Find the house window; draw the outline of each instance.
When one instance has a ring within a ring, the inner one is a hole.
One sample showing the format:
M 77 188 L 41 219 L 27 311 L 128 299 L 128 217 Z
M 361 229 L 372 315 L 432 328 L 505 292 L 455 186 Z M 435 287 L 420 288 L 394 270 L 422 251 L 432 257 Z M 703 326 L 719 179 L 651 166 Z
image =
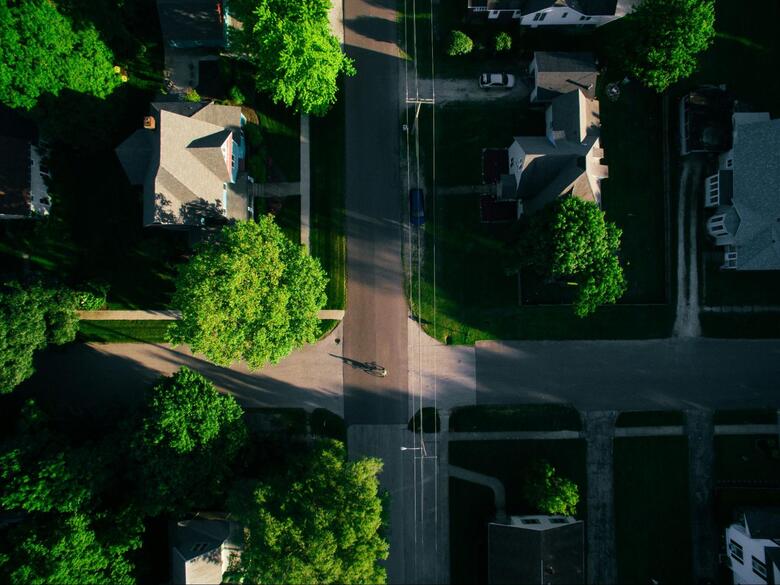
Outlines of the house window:
M 580 21 L 587 21 L 591 20 L 591 17 L 589 16 L 580 16 Z
M 752 565 L 752 569 L 754 573 L 763 579 L 767 579 L 767 569 L 765 563 L 757 559 L 757 558 L 753 556 L 751 557 Z
M 561 17 L 562 18 L 566 18 L 568 16 L 568 12 L 564 12 Z
M 733 159 L 729 158 L 726 161 L 726 167 L 728 168 L 732 168 L 733 166 Z
M 536 21 L 542 21 L 546 18 L 547 14 L 546 12 L 542 12 L 535 14 L 533 20 Z
M 741 564 L 743 564 L 743 547 L 738 543 L 732 539 L 730 539 L 729 544 L 729 551 L 732 558 L 736 560 Z

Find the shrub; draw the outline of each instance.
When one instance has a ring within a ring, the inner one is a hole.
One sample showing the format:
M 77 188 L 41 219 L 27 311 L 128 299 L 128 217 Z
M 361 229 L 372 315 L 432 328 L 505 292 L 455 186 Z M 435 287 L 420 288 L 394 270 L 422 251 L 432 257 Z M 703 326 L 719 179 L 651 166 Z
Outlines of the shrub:
M 512 46 L 512 39 L 511 35 L 505 32 L 500 32 L 495 36 L 494 44 L 496 52 L 505 52 L 510 50 Z
M 541 460 L 536 462 L 531 466 L 523 483 L 523 494 L 527 501 L 536 509 L 545 514 L 551 514 L 574 515 L 579 501 L 579 493 L 578 486 L 568 479 L 556 475 L 556 469 L 546 461 Z
M 469 53 L 474 49 L 474 44 L 471 38 L 463 32 L 454 29 L 450 34 L 449 43 L 447 50 L 447 54 L 450 56 L 464 55 Z
M 246 99 L 244 95 L 238 87 L 234 85 L 231 88 L 229 92 L 229 98 L 231 102 L 235 105 L 243 105 Z
M 201 101 L 201 97 L 198 93 L 194 88 L 189 88 L 184 95 L 184 101 L 196 103 Z

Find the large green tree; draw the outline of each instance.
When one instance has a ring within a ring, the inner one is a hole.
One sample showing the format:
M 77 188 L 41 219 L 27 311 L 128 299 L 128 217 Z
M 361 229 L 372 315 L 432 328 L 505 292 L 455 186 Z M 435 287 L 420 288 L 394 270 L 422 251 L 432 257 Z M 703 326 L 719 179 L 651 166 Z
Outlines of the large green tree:
M 325 289 L 327 278 L 318 261 L 286 237 L 270 216 L 264 216 L 259 222 L 245 221 L 226 226 L 216 240 L 200 246 L 192 259 L 179 271 L 173 303 L 182 311 L 182 318 L 170 328 L 171 342 L 189 344 L 194 352 L 201 352 L 216 364 L 225 365 L 243 358 L 251 368 L 259 368 L 269 362 L 276 363 L 296 348 L 316 340 L 319 325 L 317 313 L 326 303 Z
M 72 291 L 62 288 L 45 288 L 37 284 L 25 287 L 15 283 L 9 283 L 0 289 L 0 393 L 9 393 L 19 384 L 33 374 L 33 356 L 35 351 L 44 348 L 48 343 L 61 344 L 74 340 L 78 326 L 77 305 L 77 297 Z
M 139 492 L 143 507 L 152 515 L 165 511 L 180 511 L 213 505 L 226 491 L 226 484 L 230 475 L 230 466 L 247 443 L 247 432 L 242 417 L 243 411 L 233 397 L 219 393 L 211 382 L 198 373 L 182 367 L 178 372 L 155 385 L 148 396 L 146 408 L 133 447 Z
M 712 44 L 715 34 L 715 12 L 713 0 L 643 0 L 634 11 L 619 24 L 622 28 L 617 45 L 618 59 L 623 61 L 625 69 L 648 87 L 660 92 L 678 80 L 689 76 L 695 71 L 697 64 L 697 54 L 705 50 Z
M 102 41 L 93 26 L 75 29 L 70 19 L 58 11 L 56 4 L 48 0 L 0 0 L 0 101 L 11 107 L 29 109 L 35 107 L 41 95 L 48 93 L 58 95 L 64 88 L 102 98 L 110 94 L 121 82 L 120 76 L 115 72 L 112 52 Z
M 137 509 L 122 500 L 121 495 L 115 492 L 112 477 L 126 458 L 117 457 L 117 444 L 94 445 L 86 443 L 73 447 L 66 436 L 52 431 L 44 413 L 31 401 L 21 410 L 15 434 L 0 446 L 0 512 L 24 512 L 17 523 L 0 530 L 0 581 L 14 583 L 131 583 L 133 566 L 128 553 L 139 546 L 143 525 Z
M 543 513 L 548 514 L 574 515 L 579 501 L 579 491 L 577 485 L 570 480 L 556 474 L 555 468 L 546 461 L 540 460 L 531 465 L 526 474 L 523 484 L 523 496 L 534 508 Z
M 572 283 L 578 285 L 578 294 L 574 306 L 577 315 L 583 317 L 595 311 L 599 305 L 616 302 L 626 290 L 626 284 L 618 257 L 622 232 L 614 223 L 606 221 L 604 214 L 596 204 L 571 196 L 558 199 L 528 219 L 523 225 L 516 246 L 515 267 L 526 266 L 543 276 L 557 281 Z
M 331 5 L 331 0 L 242 0 L 231 5 L 231 9 L 243 23 L 243 29 L 231 31 L 229 38 L 233 50 L 246 56 L 257 69 L 256 84 L 259 90 L 269 92 L 273 100 L 311 114 L 324 115 L 336 99 L 338 78 L 340 74 L 354 75 L 355 71 L 352 62 L 341 49 L 339 41 L 331 32 L 328 15 Z
M 237 487 L 229 500 L 229 508 L 239 522 L 248 529 L 240 561 L 233 568 L 236 577 L 250 583 L 381 583 L 386 581 L 385 569 L 377 562 L 387 557 L 388 545 L 382 534 L 382 503 L 379 493 L 377 475 L 381 469 L 381 462 L 375 458 L 347 462 L 344 445 L 336 441 L 322 441 L 303 459 L 291 467 L 287 475 L 270 482 L 248 482 Z

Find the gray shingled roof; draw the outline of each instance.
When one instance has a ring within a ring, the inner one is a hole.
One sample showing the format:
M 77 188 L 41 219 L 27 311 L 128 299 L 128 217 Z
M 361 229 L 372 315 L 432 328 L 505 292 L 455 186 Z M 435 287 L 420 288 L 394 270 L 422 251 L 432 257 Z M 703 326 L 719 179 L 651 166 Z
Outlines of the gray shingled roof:
M 132 183 L 144 185 L 144 224 L 181 225 L 197 225 L 204 217 L 248 218 L 245 178 L 240 173 L 236 184 L 231 184 L 227 156 L 223 151 L 231 137 L 237 143 L 241 143 L 241 112 L 239 107 L 210 104 L 206 105 L 158 102 L 151 105 L 157 128 L 153 130 L 139 129 L 117 148 L 117 154 Z
M 739 224 L 734 237 L 737 254 L 737 270 L 780 270 L 780 157 L 780 119 L 753 123 L 743 123 L 738 126 L 733 147 L 733 188 L 732 203 L 739 217 Z
M 535 530 L 522 527 L 491 523 L 488 528 L 489 547 L 488 552 L 488 583 L 497 585 L 522 583 L 529 585 L 544 583 L 554 585 L 562 584 L 571 585 L 585 582 L 584 571 L 584 526 L 582 521 L 545 530 Z
M 585 52 L 535 52 L 534 56 L 537 66 L 537 101 L 549 101 L 560 95 L 568 93 L 576 89 L 580 89 L 590 98 L 594 97 L 598 72 L 593 54 Z
M 745 508 L 743 511 L 747 525 L 751 538 L 770 539 L 780 539 L 780 508 L 774 507 L 768 507 L 766 508 Z
M 30 214 L 30 203 L 31 199 L 30 192 L 31 182 L 30 171 L 30 142 L 26 140 L 4 136 L 0 136 L 0 214 L 11 215 L 21 215 L 26 216 Z

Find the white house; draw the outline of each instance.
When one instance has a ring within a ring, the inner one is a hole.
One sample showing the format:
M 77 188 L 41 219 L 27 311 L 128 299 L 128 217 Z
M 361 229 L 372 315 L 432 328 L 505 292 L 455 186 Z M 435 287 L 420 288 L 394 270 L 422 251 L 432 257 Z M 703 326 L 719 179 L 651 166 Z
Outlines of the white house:
M 36 145 L 27 139 L 5 136 L 0 136 L 0 219 L 20 219 L 45 216 L 49 214 L 51 203 L 44 177 L 49 174 L 41 160 L 41 154 Z
M 541 26 L 600 26 L 620 18 L 631 12 L 641 0 L 468 0 L 468 11 L 472 16 L 490 21 L 511 20 L 517 22 L 522 26 L 536 27 Z
M 780 119 L 771 120 L 767 112 L 757 113 L 734 113 L 733 118 L 733 133 L 732 148 L 719 156 L 718 171 L 705 179 L 705 207 L 713 209 L 714 213 L 707 221 L 707 230 L 717 246 L 723 246 L 724 254 L 723 269 L 751 271 L 780 269 L 780 169 L 777 153 L 780 149 Z
M 733 575 L 734 585 L 747 584 L 768 584 L 780 583 L 780 509 L 746 509 L 739 516 L 738 521 L 730 525 L 725 532 L 725 537 L 728 554 L 728 563 Z

